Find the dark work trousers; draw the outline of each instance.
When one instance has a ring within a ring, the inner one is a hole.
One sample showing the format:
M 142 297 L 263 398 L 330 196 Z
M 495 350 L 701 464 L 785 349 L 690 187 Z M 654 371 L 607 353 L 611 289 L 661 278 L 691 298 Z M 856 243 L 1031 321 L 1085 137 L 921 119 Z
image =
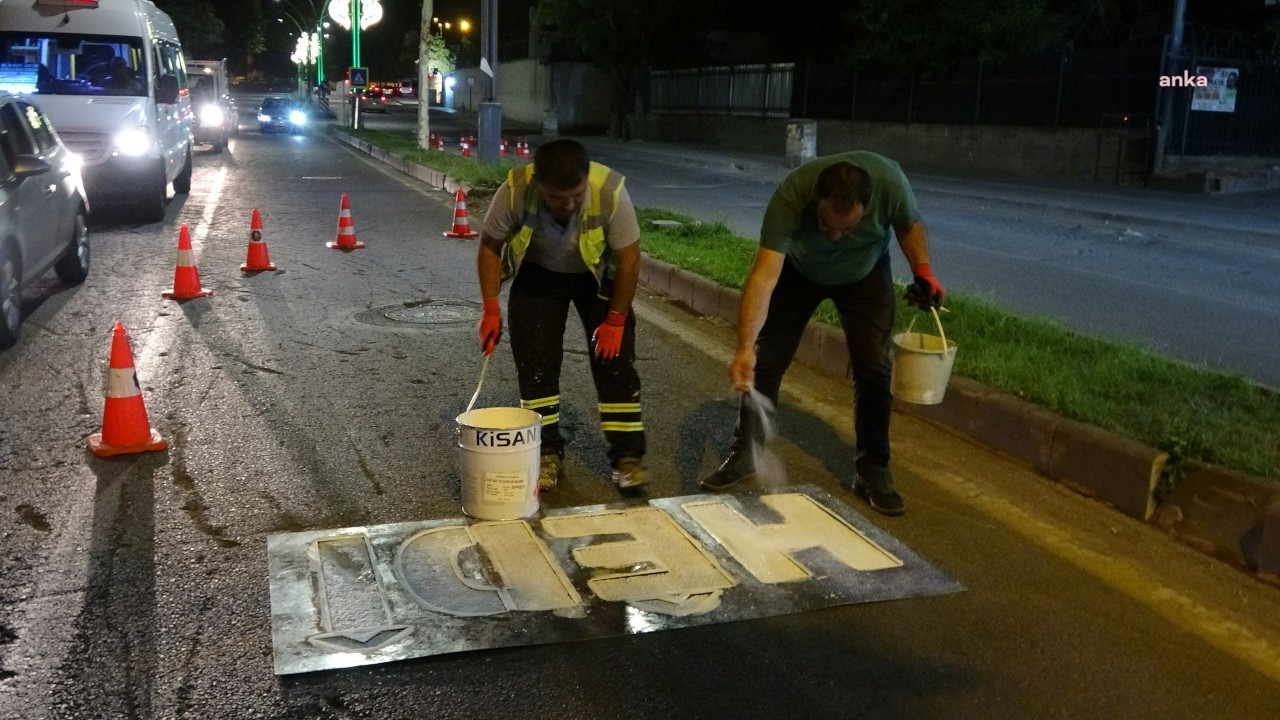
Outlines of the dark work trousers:
M 608 301 L 600 297 L 596 280 L 590 272 L 568 274 L 552 271 L 530 262 L 523 262 L 513 283 L 508 308 L 510 340 L 515 359 L 522 405 L 543 415 L 542 452 L 563 455 L 565 441 L 560 432 L 560 379 L 566 321 L 570 302 L 575 307 L 585 331 L 590 368 L 597 393 L 602 427 L 609 446 L 608 458 L 615 463 L 622 457 L 643 457 L 646 448 L 640 409 L 641 383 L 635 368 L 635 322 L 632 313 L 627 314 L 620 353 L 611 360 L 602 360 L 595 353 L 590 337 L 607 316 Z
M 825 299 L 831 299 L 838 310 L 852 364 L 855 387 L 855 428 L 858 452 L 857 467 L 887 467 L 890 458 L 889 429 L 891 408 L 889 352 L 895 307 L 894 289 L 888 255 L 886 251 L 866 277 L 855 283 L 839 285 L 819 285 L 809 280 L 787 260 L 770 299 L 767 316 L 758 338 L 754 387 L 777 406 L 780 384 L 796 352 L 806 326 L 816 308 Z M 739 450 L 764 437 L 758 416 L 750 406 L 750 395 L 743 394 L 732 448 Z

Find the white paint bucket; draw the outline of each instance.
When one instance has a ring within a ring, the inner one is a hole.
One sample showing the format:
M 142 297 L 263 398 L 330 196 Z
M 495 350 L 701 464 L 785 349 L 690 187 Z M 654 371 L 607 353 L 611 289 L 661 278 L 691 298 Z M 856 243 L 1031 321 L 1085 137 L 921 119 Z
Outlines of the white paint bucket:
M 542 415 L 528 409 L 496 407 L 470 410 L 458 416 L 458 464 L 461 483 L 463 512 L 471 517 L 484 520 L 508 520 L 529 517 L 539 510 L 538 485 Z
M 891 383 L 891 393 L 895 398 L 915 404 L 928 405 L 942 403 L 957 350 L 956 342 L 946 340 L 936 308 L 930 308 L 940 333 L 936 336 L 912 331 L 915 318 L 909 324 L 906 332 L 894 335 L 893 340 L 894 347 Z

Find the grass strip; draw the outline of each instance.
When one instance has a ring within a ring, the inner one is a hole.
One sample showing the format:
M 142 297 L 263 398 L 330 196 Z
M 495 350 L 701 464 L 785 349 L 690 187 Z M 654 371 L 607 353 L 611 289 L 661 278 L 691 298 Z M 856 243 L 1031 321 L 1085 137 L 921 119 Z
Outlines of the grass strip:
M 425 150 L 417 146 L 416 136 L 403 133 L 365 129 L 353 130 L 348 129 L 344 132 L 398 156 L 426 167 L 441 171 L 463 184 L 471 187 L 496 188 L 504 181 L 509 170 L 528 161 L 517 162 L 513 157 L 500 159 L 497 163 L 480 162 L 477 157 L 466 157 L 447 151 Z
M 1019 317 L 988 300 L 953 292 L 946 303 L 952 312 L 944 318 L 948 336 L 959 344 L 954 372 L 1028 401 L 1060 415 L 1101 427 L 1171 453 L 1169 484 L 1175 482 L 1187 459 L 1209 462 L 1280 481 L 1280 397 L 1237 375 L 1227 375 L 1157 355 L 1136 346 L 1074 332 L 1051 318 Z M 722 222 L 701 223 L 692 218 L 660 209 L 640 209 L 643 248 L 648 255 L 740 290 L 753 261 L 757 242 L 734 234 Z M 827 301 L 815 313 L 816 320 L 839 326 L 835 308 Z M 899 299 L 896 326 L 901 332 L 911 317 L 920 314 Z M 654 220 L 677 221 L 679 226 L 653 225 Z M 917 328 L 926 332 L 933 323 L 921 315 L 926 324 Z

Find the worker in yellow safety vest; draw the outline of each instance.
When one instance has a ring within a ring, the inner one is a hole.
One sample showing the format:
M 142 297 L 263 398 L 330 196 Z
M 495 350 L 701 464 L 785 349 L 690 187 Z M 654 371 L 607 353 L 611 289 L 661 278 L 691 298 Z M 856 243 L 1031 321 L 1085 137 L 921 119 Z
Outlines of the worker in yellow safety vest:
M 538 147 L 532 164 L 513 169 L 495 194 L 482 224 L 477 265 L 484 310 L 479 329 L 483 353 L 491 355 L 502 334 L 500 291 L 503 283 L 514 276 L 508 300 L 510 339 L 516 365 L 522 406 L 543 415 L 540 488 L 550 489 L 563 479 L 564 439 L 560 431 L 561 404 L 560 387 L 563 339 L 569 307 L 572 303 L 584 327 L 602 427 L 609 447 L 613 481 L 622 491 L 645 484 L 645 436 L 641 415 L 641 383 L 635 368 L 635 323 L 631 310 L 640 262 L 639 225 L 622 175 L 601 164 L 590 161 L 586 149 L 574 140 L 558 139 Z

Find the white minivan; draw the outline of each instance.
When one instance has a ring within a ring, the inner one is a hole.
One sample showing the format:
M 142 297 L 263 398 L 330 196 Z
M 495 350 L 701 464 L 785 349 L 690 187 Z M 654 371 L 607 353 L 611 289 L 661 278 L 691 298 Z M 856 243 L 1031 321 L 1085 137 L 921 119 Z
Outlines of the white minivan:
M 51 119 L 64 143 L 80 157 L 85 186 L 92 209 L 121 204 L 135 206 L 148 221 L 162 220 L 169 182 L 177 193 L 189 193 L 192 169 L 193 115 L 182 48 L 173 21 L 150 0 L 0 0 L 0 90 L 29 95 Z

